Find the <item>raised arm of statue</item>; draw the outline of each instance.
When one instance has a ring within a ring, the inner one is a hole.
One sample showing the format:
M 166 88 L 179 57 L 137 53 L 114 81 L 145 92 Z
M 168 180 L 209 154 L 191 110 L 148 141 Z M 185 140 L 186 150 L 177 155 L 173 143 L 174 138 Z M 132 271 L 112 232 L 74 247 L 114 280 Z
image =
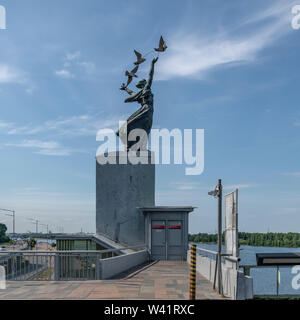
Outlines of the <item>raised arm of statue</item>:
M 146 84 L 145 89 L 150 89 L 152 85 L 153 78 L 154 72 L 154 66 L 158 59 L 158 58 L 159 57 L 155 58 L 152 60 L 151 67 L 149 74 L 149 76 Z

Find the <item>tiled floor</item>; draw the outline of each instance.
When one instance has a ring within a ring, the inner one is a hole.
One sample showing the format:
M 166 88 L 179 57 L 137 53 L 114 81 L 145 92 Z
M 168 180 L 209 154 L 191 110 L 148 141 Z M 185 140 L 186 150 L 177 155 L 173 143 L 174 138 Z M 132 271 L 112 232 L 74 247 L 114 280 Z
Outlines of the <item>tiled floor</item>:
M 44 299 L 124 299 L 128 300 L 135 299 L 189 299 L 189 268 L 187 262 L 169 261 L 160 261 L 141 271 L 126 278 L 110 280 L 86 281 L 7 281 L 7 289 L 0 291 L 0 300 L 7 299 L 35 299 L 39 300 Z M 197 299 L 223 299 L 212 288 L 212 284 L 199 274 L 197 274 Z

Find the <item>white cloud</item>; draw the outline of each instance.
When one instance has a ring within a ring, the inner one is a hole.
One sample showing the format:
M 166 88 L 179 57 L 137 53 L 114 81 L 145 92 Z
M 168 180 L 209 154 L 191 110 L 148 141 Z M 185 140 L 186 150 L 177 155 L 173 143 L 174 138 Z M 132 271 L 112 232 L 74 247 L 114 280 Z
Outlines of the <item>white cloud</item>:
M 79 51 L 72 53 L 67 53 L 66 55 L 66 59 L 70 61 L 76 60 L 77 59 L 81 56 L 81 52 Z
M 5 144 L 8 146 L 13 146 L 29 148 L 33 148 L 50 149 L 54 149 L 59 147 L 59 145 L 57 142 L 49 141 L 51 142 L 46 142 L 38 140 L 24 140 L 23 142 L 15 144 Z
M 75 152 L 81 152 L 81 151 L 64 147 L 57 142 L 53 141 L 30 140 L 29 140 L 23 140 L 22 142 L 18 143 L 7 143 L 6 146 L 13 147 L 28 148 L 37 149 L 39 149 L 33 153 L 35 153 L 43 155 L 52 156 L 68 156 Z
M 177 181 L 179 182 L 175 182 L 169 183 L 177 190 L 186 191 L 191 190 L 207 190 L 207 192 L 213 190 L 214 190 L 215 186 L 204 186 L 198 182 L 191 182 Z M 223 188 L 225 190 L 230 190 L 250 188 L 260 186 L 257 184 L 236 184 L 232 185 L 224 185 Z
M 61 70 L 59 70 L 55 71 L 55 74 L 60 77 L 63 78 L 68 79 L 76 77 L 68 70 L 64 69 Z
M 90 74 L 94 72 L 96 68 L 94 63 L 93 62 L 83 61 L 84 62 L 80 62 L 80 67 L 81 65 L 84 69 L 86 73 Z
M 79 51 L 72 53 L 67 53 L 64 58 L 63 68 L 59 70 L 55 71 L 55 74 L 60 77 L 67 79 L 74 78 L 76 74 L 77 75 L 82 75 L 82 73 L 88 75 L 89 75 L 95 72 L 96 68 L 95 64 L 93 62 L 89 61 L 85 61 L 81 59 L 81 53 L 82 52 Z
M 0 129 L 1 129 L 5 128 L 3 129 L 11 128 L 13 125 L 13 123 L 11 123 L 3 121 L 0 120 Z
M 0 68 L 0 83 L 20 83 L 24 82 L 24 77 L 23 73 L 7 65 L 2 65 L 1 63 Z
M 242 189 L 256 187 L 259 185 L 257 184 L 237 184 L 235 185 L 226 185 L 222 188 L 225 190 L 229 190 Z
M 181 191 L 188 190 L 192 190 L 207 189 L 207 187 L 201 186 L 199 183 L 195 182 L 187 182 L 180 181 L 176 182 L 172 182 L 171 185 L 177 190 L 183 190 Z
M 66 136 L 96 136 L 98 130 L 105 128 L 117 129 L 119 120 L 126 118 L 125 116 L 115 117 L 117 116 L 112 116 L 105 119 L 102 117 L 96 115 L 82 114 L 84 115 L 72 116 L 68 118 L 59 118 L 55 120 L 47 121 L 39 125 L 18 126 L 12 123 L 0 122 L 0 129 L 8 130 L 6 134 L 13 135 L 32 135 L 44 132 L 53 132 L 59 135 Z
M 178 77 L 189 77 L 193 76 L 202 77 L 209 71 L 217 67 L 224 65 L 240 63 L 248 63 L 254 61 L 261 50 L 267 46 L 271 45 L 277 39 L 292 30 L 290 26 L 290 6 L 284 5 L 280 2 L 251 18 L 239 26 L 244 29 L 246 23 L 251 24 L 251 31 L 245 32 L 238 39 L 236 36 L 238 30 L 230 31 L 222 30 L 222 32 L 217 34 L 208 34 L 205 36 L 194 33 L 194 35 L 186 31 L 181 31 L 168 39 L 168 50 L 162 58 L 163 60 L 158 71 L 157 79 L 163 80 Z M 252 24 L 259 22 L 258 26 Z M 265 22 L 262 27 L 261 22 Z

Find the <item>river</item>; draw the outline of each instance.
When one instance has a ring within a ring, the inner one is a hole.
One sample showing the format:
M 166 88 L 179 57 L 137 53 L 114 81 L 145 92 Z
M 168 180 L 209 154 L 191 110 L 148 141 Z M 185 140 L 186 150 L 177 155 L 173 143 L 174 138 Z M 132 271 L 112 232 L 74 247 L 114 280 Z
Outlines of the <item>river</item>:
M 254 294 L 276 294 L 276 281 L 277 277 L 276 268 L 270 267 L 265 268 L 252 268 L 250 274 L 253 278 L 253 286 Z M 247 265 L 256 265 L 256 253 L 271 253 L 294 252 L 300 252 L 300 248 L 267 247 L 241 246 L 240 249 L 240 266 Z M 279 294 L 285 294 L 300 295 L 300 288 L 295 290 L 292 286 L 292 280 L 297 275 L 292 273 L 292 268 L 284 266 L 280 268 L 280 277 Z M 215 251 L 217 250 L 217 244 L 200 244 L 197 246 L 207 249 Z

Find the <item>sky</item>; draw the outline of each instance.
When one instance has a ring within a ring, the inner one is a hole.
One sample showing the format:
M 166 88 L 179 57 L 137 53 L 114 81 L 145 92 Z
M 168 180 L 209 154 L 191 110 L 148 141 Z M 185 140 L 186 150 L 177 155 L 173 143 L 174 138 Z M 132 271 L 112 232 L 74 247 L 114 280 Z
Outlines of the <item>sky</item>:
M 138 104 L 124 104 L 124 93 L 118 89 L 125 80 L 124 72 L 133 66 L 134 57 L 133 48 L 145 54 L 157 45 L 162 34 L 169 48 L 157 61 L 152 89 L 154 94 L 154 128 L 205 129 L 205 170 L 198 176 L 185 176 L 185 165 L 156 165 L 156 205 L 191 205 L 198 208 L 190 216 L 190 233 L 215 232 L 217 228 L 217 200 L 207 194 L 222 178 L 225 193 L 239 188 L 239 230 L 247 232 L 300 232 L 300 113 L 299 104 L 300 30 L 291 28 L 292 8 L 298 1 L 241 0 L 135 1 L 69 0 L 0 0 L 0 4 L 6 8 L 7 30 L 0 30 L 0 174 L 0 207 L 16 210 L 16 232 L 35 231 L 35 225 L 28 219 L 38 219 L 54 232 L 63 228 L 65 232 L 95 232 L 95 158 L 99 143 L 96 139 L 98 129 L 117 128 L 119 120 L 124 120 L 137 109 Z M 139 71 L 139 78 L 147 76 L 151 54 Z M 1 212 L 0 219 L 12 232 L 12 220 Z M 45 226 L 40 226 L 40 231 L 45 231 Z

